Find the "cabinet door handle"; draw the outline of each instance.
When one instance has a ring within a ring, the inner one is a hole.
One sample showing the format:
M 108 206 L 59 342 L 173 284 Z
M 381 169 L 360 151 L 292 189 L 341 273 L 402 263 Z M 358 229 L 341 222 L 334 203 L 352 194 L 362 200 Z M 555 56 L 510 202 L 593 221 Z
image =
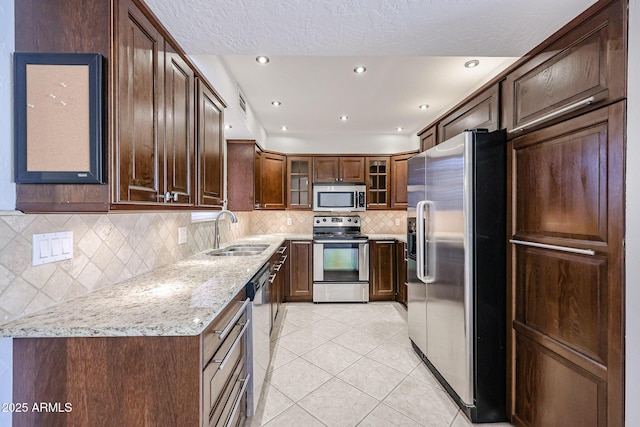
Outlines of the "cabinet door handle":
M 238 380 L 239 381 L 243 382 L 243 384 L 239 394 L 234 404 L 233 409 L 229 417 L 227 422 L 226 427 L 230 427 L 237 411 L 242 400 L 243 394 L 244 394 L 249 381 L 250 375 L 248 372 L 244 379 Z
M 574 253 L 593 256 L 597 253 L 594 250 L 590 249 L 581 249 L 569 247 L 554 245 L 532 242 L 510 239 L 509 242 L 518 245 L 549 249 L 565 252 Z
M 564 113 L 590 104 L 596 101 L 595 96 L 591 96 L 587 98 L 565 106 L 559 109 L 553 111 L 543 116 L 526 123 L 509 131 L 509 133 L 512 133 L 524 130 L 526 128 L 530 127 L 547 120 L 551 119 Z
M 237 321 L 243 314 L 250 301 L 248 297 L 232 319 L 223 330 L 216 330 L 212 331 L 216 334 L 219 334 L 219 339 L 221 340 L 225 338 L 229 333 L 232 329 Z
M 243 327 L 240 333 L 232 345 L 223 359 L 214 359 L 213 362 L 216 363 L 220 363 L 218 370 L 222 370 L 228 361 L 231 356 L 233 352 L 244 336 L 245 333 L 250 324 L 250 319 L 246 319 L 248 320 L 243 324 Z

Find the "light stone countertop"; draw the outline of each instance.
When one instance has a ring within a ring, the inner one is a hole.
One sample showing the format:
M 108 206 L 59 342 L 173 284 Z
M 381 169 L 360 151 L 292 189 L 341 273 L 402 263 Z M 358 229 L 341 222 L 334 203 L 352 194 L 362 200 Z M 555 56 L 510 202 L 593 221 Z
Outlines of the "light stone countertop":
M 0 325 L 0 337 L 71 337 L 110 336 L 190 336 L 200 334 L 237 294 L 281 245 L 286 240 L 312 240 L 312 234 L 274 234 L 268 235 L 249 236 L 227 243 L 221 247 L 252 243 L 270 244 L 268 248 L 260 255 L 245 257 L 214 257 L 207 254 L 210 250 L 109 287 L 103 288 L 89 294 L 4 324 Z M 370 240 L 394 239 L 406 242 L 406 236 L 398 234 L 367 234 Z
M 261 236 L 249 236 L 227 243 L 221 247 L 250 243 L 270 244 L 260 255 L 244 257 L 215 257 L 207 255 L 207 251 L 106 288 L 102 288 L 89 294 L 4 324 L 0 325 L 0 337 L 76 337 L 105 336 L 191 336 L 200 334 L 208 325 L 237 294 L 281 245 L 285 239 L 303 238 L 303 236 L 281 235 L 265 235 Z

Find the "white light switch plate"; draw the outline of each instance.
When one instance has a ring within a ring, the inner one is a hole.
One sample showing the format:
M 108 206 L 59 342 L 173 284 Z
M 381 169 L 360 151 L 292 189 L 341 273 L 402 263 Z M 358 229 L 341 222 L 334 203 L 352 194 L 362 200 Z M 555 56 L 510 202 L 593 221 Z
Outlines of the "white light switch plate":
M 73 258 L 73 231 L 41 234 L 32 234 L 32 265 L 34 266 L 59 261 Z
M 185 227 L 179 227 L 178 230 L 178 244 L 183 244 L 187 243 L 187 228 Z

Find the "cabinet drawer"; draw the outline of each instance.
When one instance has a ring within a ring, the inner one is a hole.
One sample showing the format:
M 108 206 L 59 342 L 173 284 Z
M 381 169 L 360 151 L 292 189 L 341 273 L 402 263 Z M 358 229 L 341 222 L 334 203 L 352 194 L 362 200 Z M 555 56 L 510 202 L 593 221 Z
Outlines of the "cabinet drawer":
M 208 414 L 209 418 L 208 426 L 226 425 L 226 421 L 230 417 L 233 407 L 237 400 L 238 395 L 243 386 L 247 380 L 246 358 L 239 358 L 236 362 L 231 373 L 223 384 L 223 389 L 212 391 L 211 398 L 213 402 L 209 407 L 205 407 L 205 415 Z
M 221 347 L 212 360 L 206 367 L 204 372 L 203 401 L 206 414 L 210 415 L 216 411 L 221 404 L 223 407 L 232 387 L 232 383 L 237 380 L 240 370 L 244 369 L 245 361 L 243 356 L 244 348 L 244 333 L 240 333 L 235 335 L 238 341 L 238 344 L 228 349 Z M 229 341 L 235 342 L 235 340 L 226 339 L 225 344 Z
M 624 2 L 614 2 L 590 19 L 552 43 L 546 48 L 507 76 L 503 86 L 504 92 L 503 108 L 507 131 L 515 136 L 520 132 L 554 122 L 615 101 L 624 97 L 626 92 L 626 49 L 624 35 Z
M 238 323 L 245 323 L 247 318 L 247 309 L 250 303 L 249 299 L 243 301 L 244 293 L 241 293 L 228 304 L 226 308 L 222 311 L 206 329 L 202 336 L 203 343 L 202 346 L 203 351 L 202 365 L 203 369 L 219 348 L 227 339 Z
M 224 406 L 220 405 L 211 421 L 212 421 L 210 425 L 214 425 L 217 427 L 222 427 L 234 425 L 234 420 L 245 410 L 242 407 L 242 401 L 244 400 L 246 393 L 245 393 L 249 378 L 246 373 L 246 369 L 243 369 L 238 372 L 238 376 L 234 379 L 229 396 L 226 400 Z M 212 422 L 215 420 L 215 424 Z

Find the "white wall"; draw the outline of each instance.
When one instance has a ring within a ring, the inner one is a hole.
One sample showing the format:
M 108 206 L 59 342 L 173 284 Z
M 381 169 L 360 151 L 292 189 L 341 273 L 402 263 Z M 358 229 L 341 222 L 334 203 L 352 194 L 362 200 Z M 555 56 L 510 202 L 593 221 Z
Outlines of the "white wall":
M 313 154 L 336 153 L 341 154 L 356 153 L 379 154 L 390 154 L 419 149 L 419 138 L 415 135 L 392 135 L 304 135 L 268 136 L 268 149 L 280 152 L 303 154 Z M 353 147 L 358 147 L 356 152 Z
M 0 0 L 0 210 L 15 210 L 15 185 L 13 181 L 13 141 L 12 126 L 13 116 L 12 112 L 13 106 L 13 93 L 12 84 L 13 74 L 11 65 L 12 61 L 11 55 L 14 50 L 14 0 Z
M 12 82 L 13 76 L 11 55 L 14 50 L 14 0 L 0 0 L 0 210 L 15 210 L 15 185 L 13 181 L 13 143 L 12 122 L 13 118 L 12 109 L 13 103 Z M 0 338 L 0 403 L 7 402 L 12 402 L 12 338 Z M 11 414 L 0 412 L 0 426 L 5 427 L 11 426 Z
M 640 190 L 638 186 L 640 182 L 640 82 L 638 78 L 640 74 L 640 0 L 630 0 L 629 4 L 628 89 L 627 122 L 626 207 L 626 348 L 625 366 L 626 372 L 625 378 L 626 396 L 626 426 L 640 426 L 640 357 L 640 262 L 640 194 Z

